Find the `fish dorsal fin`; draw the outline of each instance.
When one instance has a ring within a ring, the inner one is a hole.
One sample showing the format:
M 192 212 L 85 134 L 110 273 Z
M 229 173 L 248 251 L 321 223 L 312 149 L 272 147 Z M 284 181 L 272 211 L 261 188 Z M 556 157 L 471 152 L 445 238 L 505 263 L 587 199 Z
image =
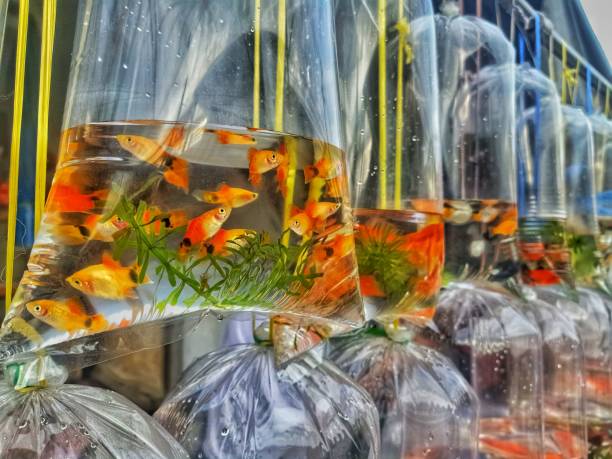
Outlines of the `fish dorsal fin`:
M 292 206 L 290 214 L 292 217 L 300 213 L 302 213 L 302 211 L 299 207 L 295 206 Z
M 317 203 L 317 201 L 311 199 L 307 201 L 305 206 L 304 211 L 307 215 L 312 216 L 312 214 L 314 210 Z
M 119 262 L 115 260 L 110 252 L 104 252 L 102 256 L 102 264 L 107 267 L 113 269 L 121 268 L 122 266 Z
M 230 191 L 231 189 L 231 188 L 228 184 L 224 182 L 219 186 L 217 191 L 221 193 L 225 193 Z
M 66 301 L 66 305 L 71 313 L 77 315 L 83 314 L 85 311 L 85 309 L 78 299 L 74 298 L 71 298 Z
M 248 152 L 247 155 L 250 162 L 254 156 L 255 155 L 259 152 L 258 151 L 257 149 L 252 147 L 248 149 Z

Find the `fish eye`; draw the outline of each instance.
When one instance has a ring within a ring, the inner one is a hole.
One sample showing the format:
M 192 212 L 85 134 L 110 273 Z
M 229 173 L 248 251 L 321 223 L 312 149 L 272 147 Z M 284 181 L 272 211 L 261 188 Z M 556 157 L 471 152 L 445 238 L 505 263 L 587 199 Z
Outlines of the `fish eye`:
M 297 219 L 293 221 L 292 224 L 292 225 L 296 227 L 300 225 L 299 219 L 298 221 Z
M 81 286 L 81 281 L 78 279 L 74 279 L 73 282 L 76 286 Z
M 274 153 L 273 152 L 270 156 L 270 159 L 273 161 L 275 161 L 277 157 L 278 156 Z
M 117 216 L 116 219 L 117 222 L 122 222 L 123 220 L 121 217 Z
M 39 313 L 42 311 L 42 308 L 40 304 L 35 304 L 33 308 L 34 312 Z
M 227 211 L 223 208 L 219 208 L 219 213 L 221 214 L 225 214 L 226 212 Z

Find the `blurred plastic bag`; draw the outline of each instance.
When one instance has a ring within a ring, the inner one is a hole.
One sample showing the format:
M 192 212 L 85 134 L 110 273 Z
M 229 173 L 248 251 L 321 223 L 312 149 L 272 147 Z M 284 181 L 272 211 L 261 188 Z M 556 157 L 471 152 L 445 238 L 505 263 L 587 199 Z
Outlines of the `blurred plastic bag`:
M 438 352 L 410 341 L 400 342 L 390 339 L 374 327 L 346 337 L 331 340 L 329 358 L 359 384 L 367 390 L 374 399 L 380 414 L 381 444 L 382 457 L 389 458 L 435 457 L 440 459 L 469 458 L 476 457 L 478 432 L 478 400 L 470 386 L 458 373 L 454 365 Z
M 313 353 L 303 353 L 282 370 L 275 369 L 273 348 L 256 345 L 238 345 L 210 353 L 198 360 L 187 370 L 178 386 L 172 391 L 154 417 L 178 439 L 192 457 L 205 458 L 227 458 L 252 457 L 305 459 L 310 458 L 377 458 L 379 449 L 378 413 L 372 401 L 365 391 L 350 381 L 334 366 L 321 360 Z
M 41 388 L 31 388 L 20 391 L 6 384 L 0 384 L 0 457 L 4 459 L 95 459 L 169 459 L 189 457 L 183 448 L 153 419 L 124 397 L 105 389 L 76 385 L 64 385 Z

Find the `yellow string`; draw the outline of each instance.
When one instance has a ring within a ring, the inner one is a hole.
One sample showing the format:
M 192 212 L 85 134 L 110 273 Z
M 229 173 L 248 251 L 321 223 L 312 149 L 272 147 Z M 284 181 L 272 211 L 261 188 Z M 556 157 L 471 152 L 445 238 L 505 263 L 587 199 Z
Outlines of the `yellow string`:
M 255 0 L 254 31 L 254 60 L 253 105 L 253 127 L 258 128 L 260 127 L 260 77 L 261 79 L 260 71 L 261 53 L 260 49 L 261 35 L 261 0 Z
M 17 220 L 19 165 L 21 129 L 25 80 L 25 69 L 29 4 L 29 0 L 19 0 L 19 12 L 16 53 L 15 80 L 12 132 L 9 171 L 9 195 L 6 264 L 6 277 L 5 281 L 6 289 L 5 299 L 7 312 L 12 298 L 12 290 L 14 263 L 16 227 Z
M 395 169 L 394 206 L 397 210 L 401 209 L 402 154 L 403 136 L 403 104 L 404 64 L 404 55 L 406 46 L 411 51 L 406 54 L 406 60 L 412 60 L 411 49 L 407 42 L 407 38 L 410 32 L 410 25 L 403 16 L 403 1 L 399 1 L 398 21 L 396 25 L 399 34 L 398 39 L 397 101 L 397 105 L 395 151 Z
M 378 19 L 378 50 L 379 54 L 378 59 L 379 70 L 378 75 L 379 83 L 378 87 L 379 91 L 378 97 L 379 101 L 379 183 L 380 188 L 379 193 L 379 203 L 378 207 L 385 210 L 387 201 L 386 193 L 387 179 L 386 175 L 387 171 L 387 146 L 386 123 L 386 0 L 378 0 L 378 9 L 377 13 Z
M 567 104 L 569 95 L 570 101 L 573 105 L 575 97 L 575 93 L 578 83 L 578 78 L 580 66 L 580 62 L 578 60 L 575 68 L 568 67 L 567 60 L 567 50 L 564 44 L 562 44 L 562 65 L 563 69 L 562 78 L 562 90 L 561 99 L 563 104 Z
M 44 208 L 46 193 L 46 179 L 47 163 L 48 141 L 48 125 L 50 102 L 50 98 L 51 76 L 55 26 L 56 8 L 57 5 L 56 0 L 45 0 L 43 3 L 43 21 L 41 51 L 40 74 L 38 109 L 36 166 L 35 203 L 35 215 L 34 224 L 36 233 L 38 231 Z

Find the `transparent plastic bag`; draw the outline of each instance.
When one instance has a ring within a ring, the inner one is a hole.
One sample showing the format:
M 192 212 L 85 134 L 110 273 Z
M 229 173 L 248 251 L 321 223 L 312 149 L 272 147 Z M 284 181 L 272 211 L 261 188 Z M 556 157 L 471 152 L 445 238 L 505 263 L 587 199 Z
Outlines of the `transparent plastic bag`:
M 348 336 L 331 339 L 329 346 L 328 357 L 353 379 L 370 393 L 378 408 L 381 433 L 382 457 L 388 458 L 401 457 L 475 458 L 478 433 L 478 400 L 468 383 L 458 375 L 455 367 L 448 359 L 430 348 L 411 342 L 395 341 L 374 326 Z
M 329 69 L 336 69 L 331 5 L 324 1 L 270 2 L 256 8 L 253 2 L 146 0 L 80 2 L 58 168 L 52 184 L 40 230 L 25 273 L 4 324 L 0 356 L 11 363 L 43 349 L 68 365 L 81 366 L 148 346 L 146 330 L 163 329 L 166 342 L 178 339 L 198 322 L 203 311 L 258 311 L 269 314 L 293 314 L 298 320 L 330 323 L 317 329 L 323 334 L 357 327 L 363 323 L 356 268 L 344 154 L 341 148 L 336 75 Z
M 237 345 L 210 353 L 193 363 L 154 416 L 185 448 L 192 457 L 206 458 L 263 457 L 270 459 L 291 457 L 296 459 L 315 458 L 377 458 L 379 453 L 379 435 L 376 408 L 367 393 L 349 380 L 336 368 L 312 353 L 305 353 L 295 358 L 282 370 L 275 368 L 273 348 L 257 345 Z
M 3 382 L 0 387 L 0 457 L 8 459 L 83 459 L 87 458 L 106 459 L 185 459 L 189 457 L 183 448 L 153 419 L 124 397 L 105 389 L 67 384 L 19 391 Z

